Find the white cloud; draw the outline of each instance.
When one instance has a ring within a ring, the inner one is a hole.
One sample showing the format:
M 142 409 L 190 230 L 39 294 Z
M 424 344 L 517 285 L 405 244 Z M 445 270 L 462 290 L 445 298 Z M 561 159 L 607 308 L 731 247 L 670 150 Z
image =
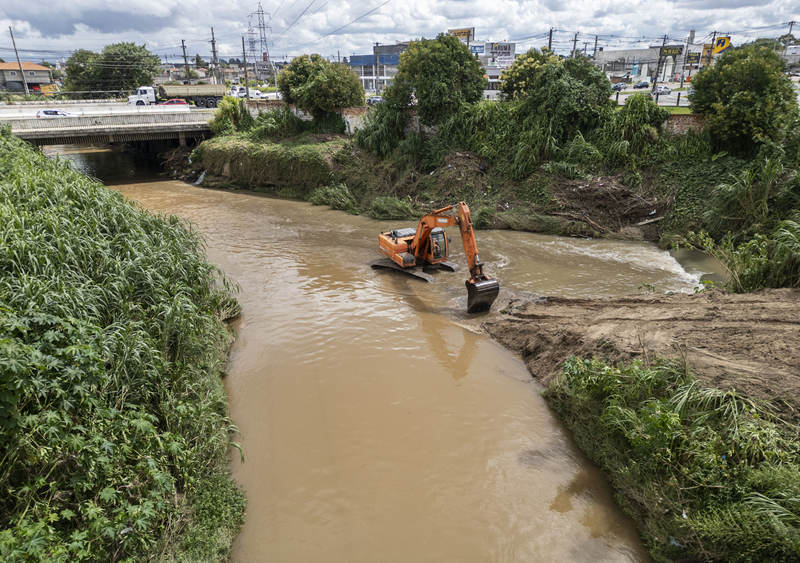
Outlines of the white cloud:
M 588 41 L 592 50 L 595 35 L 601 35 L 598 44 L 608 49 L 629 45 L 633 42 L 651 43 L 665 34 L 673 41 L 683 41 L 691 29 L 696 29 L 698 40 L 714 31 L 734 32 L 734 43 L 761 37 L 776 37 L 789 30 L 780 24 L 800 18 L 800 9 L 790 0 L 729 0 L 722 9 L 718 0 L 489 0 L 396 0 L 332 35 L 323 37 L 380 5 L 383 0 L 353 0 L 345 1 L 305 0 L 271 0 L 262 4 L 264 12 L 273 12 L 267 39 L 275 39 L 269 50 L 279 58 L 316 51 L 326 56 L 370 53 L 374 42 L 387 43 L 421 37 L 431 37 L 450 28 L 475 27 L 479 40 L 511 40 L 541 36 L 521 42 L 517 51 L 546 44 L 549 27 L 557 27 L 553 46 L 566 53 L 573 45 L 574 33 L 579 31 L 578 46 Z M 246 0 L 125 0 L 38 0 L 5 0 L 0 7 L 0 56 L 8 60 L 13 57 L 7 26 L 12 26 L 24 60 L 54 59 L 81 48 L 99 51 L 104 45 L 122 41 L 144 44 L 161 56 L 182 55 L 181 40 L 185 40 L 188 55 L 210 58 L 212 26 L 222 58 L 241 57 L 241 39 L 250 24 L 257 26 L 257 18 L 248 18 L 260 4 Z

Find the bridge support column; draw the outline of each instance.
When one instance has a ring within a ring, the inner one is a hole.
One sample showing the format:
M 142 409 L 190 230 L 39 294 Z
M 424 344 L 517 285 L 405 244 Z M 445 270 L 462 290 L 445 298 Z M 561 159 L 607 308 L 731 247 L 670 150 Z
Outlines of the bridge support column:
M 187 146 L 185 132 L 181 131 L 179 133 L 179 143 L 181 147 L 183 147 Z

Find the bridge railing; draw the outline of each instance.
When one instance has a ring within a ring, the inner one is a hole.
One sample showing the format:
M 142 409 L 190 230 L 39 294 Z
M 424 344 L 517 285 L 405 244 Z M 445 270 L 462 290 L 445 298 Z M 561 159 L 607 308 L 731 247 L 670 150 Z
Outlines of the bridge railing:
M 77 117 L 41 118 L 29 118 L 10 120 L 12 133 L 33 132 L 42 132 L 91 129 L 91 130 L 106 129 L 118 130 L 139 127 L 161 127 L 166 128 L 173 127 L 177 128 L 186 127 L 204 127 L 213 118 L 214 114 L 210 112 L 177 112 L 175 113 L 135 113 L 112 115 L 97 115 Z

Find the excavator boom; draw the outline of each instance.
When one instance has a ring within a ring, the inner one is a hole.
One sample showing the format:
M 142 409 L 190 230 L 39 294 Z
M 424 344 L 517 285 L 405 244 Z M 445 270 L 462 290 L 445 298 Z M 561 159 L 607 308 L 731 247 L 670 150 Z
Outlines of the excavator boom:
M 373 269 L 396 270 L 411 273 L 416 266 L 438 266 L 453 270 L 458 268 L 447 260 L 447 241 L 441 227 L 458 225 L 470 272 L 470 278 L 465 282 L 468 294 L 467 313 L 475 313 L 489 310 L 499 293 L 499 283 L 483 272 L 483 264 L 480 260 L 469 209 L 465 202 L 460 203 L 436 210 L 422 217 L 416 229 L 401 229 L 379 234 L 380 250 L 389 258 L 372 264 Z M 417 277 L 430 281 L 431 277 L 426 274 L 412 273 Z

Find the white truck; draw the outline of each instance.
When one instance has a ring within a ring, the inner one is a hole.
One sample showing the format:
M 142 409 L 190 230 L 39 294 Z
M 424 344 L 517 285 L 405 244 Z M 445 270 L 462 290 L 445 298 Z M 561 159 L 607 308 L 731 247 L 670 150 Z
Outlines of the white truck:
M 160 100 L 175 99 L 183 99 L 188 103 L 193 101 L 196 106 L 206 108 L 215 108 L 227 93 L 226 87 L 222 85 L 206 84 L 208 85 L 159 85 L 157 92 L 153 86 L 142 86 L 138 88 L 136 94 L 128 97 L 128 105 L 156 105 Z

